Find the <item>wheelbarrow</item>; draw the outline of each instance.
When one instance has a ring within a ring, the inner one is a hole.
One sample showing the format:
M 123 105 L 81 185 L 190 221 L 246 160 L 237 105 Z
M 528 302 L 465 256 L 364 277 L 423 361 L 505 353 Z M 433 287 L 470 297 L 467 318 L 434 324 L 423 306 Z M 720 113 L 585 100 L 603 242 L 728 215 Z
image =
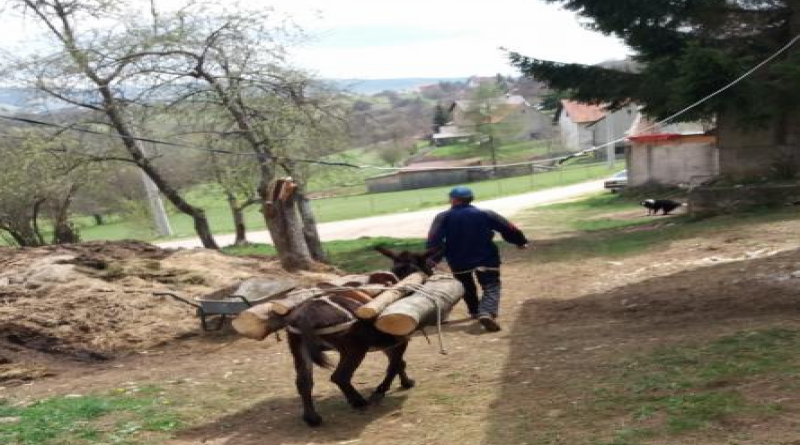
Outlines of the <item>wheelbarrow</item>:
M 153 296 L 165 296 L 170 297 L 178 301 L 194 307 L 200 320 L 203 331 L 217 331 L 221 329 L 228 317 L 236 315 L 254 305 L 259 304 L 270 296 L 251 301 L 243 296 L 233 296 L 222 299 L 205 299 L 201 297 L 196 297 L 191 301 L 176 294 L 169 292 L 154 292 Z M 212 324 L 208 321 L 216 316 L 216 322 Z
M 299 285 L 295 280 L 283 278 L 276 279 L 250 278 L 240 283 L 237 289 L 231 294 L 223 298 L 211 295 L 199 297 L 194 297 L 192 301 L 169 291 L 154 292 L 153 296 L 166 296 L 191 306 L 195 308 L 204 331 L 215 331 L 220 330 L 229 316 L 234 316 L 251 307 L 273 299 L 280 298 Z M 218 318 L 213 325 L 208 321 L 212 318 Z

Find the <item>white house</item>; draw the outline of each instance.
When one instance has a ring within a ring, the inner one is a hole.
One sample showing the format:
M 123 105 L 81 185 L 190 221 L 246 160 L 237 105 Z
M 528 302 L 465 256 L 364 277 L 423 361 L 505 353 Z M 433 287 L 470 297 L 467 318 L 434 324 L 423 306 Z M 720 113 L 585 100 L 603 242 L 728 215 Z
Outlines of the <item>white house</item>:
M 603 105 L 592 105 L 569 100 L 562 100 L 555 117 L 561 134 L 561 142 L 567 150 L 574 151 L 586 150 L 594 146 L 600 146 L 608 142 L 624 137 L 637 115 L 636 105 L 631 104 L 611 112 L 607 111 Z M 625 144 L 619 143 L 620 148 Z
M 452 120 L 448 125 L 441 127 L 439 132 L 433 136 L 434 140 L 442 144 L 489 133 L 494 134 L 496 138 L 506 141 L 516 141 L 532 139 L 541 139 L 551 137 L 553 131 L 550 119 L 529 103 L 521 95 L 508 95 L 482 100 L 460 100 L 453 102 L 449 108 Z

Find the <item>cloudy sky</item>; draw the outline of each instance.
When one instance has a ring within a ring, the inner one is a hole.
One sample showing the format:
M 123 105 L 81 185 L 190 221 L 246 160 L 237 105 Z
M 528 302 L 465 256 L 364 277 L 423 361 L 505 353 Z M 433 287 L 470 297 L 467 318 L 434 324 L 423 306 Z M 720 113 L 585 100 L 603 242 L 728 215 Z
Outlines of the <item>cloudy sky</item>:
M 471 75 L 514 74 L 499 47 L 504 47 L 534 57 L 567 62 L 593 63 L 625 57 L 628 51 L 618 40 L 585 30 L 580 26 L 575 15 L 539 0 L 493 0 L 489 1 L 447 0 L 251 0 L 249 7 L 264 3 L 290 15 L 312 35 L 312 41 L 295 51 L 299 64 L 329 78 L 463 77 Z M 0 30 L 0 46 L 9 49 L 32 29 L 17 19 L 7 18 Z M 159 0 L 164 3 L 177 0 Z

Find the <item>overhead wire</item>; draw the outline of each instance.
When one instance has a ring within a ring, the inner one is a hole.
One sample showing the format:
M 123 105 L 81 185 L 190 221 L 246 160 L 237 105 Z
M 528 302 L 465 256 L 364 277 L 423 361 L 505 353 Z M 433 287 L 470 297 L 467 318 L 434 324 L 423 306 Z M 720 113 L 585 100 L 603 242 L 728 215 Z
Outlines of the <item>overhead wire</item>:
M 259 154 L 261 153 L 244 153 L 230 150 L 200 147 L 152 138 L 106 133 L 81 127 L 69 126 L 23 117 L 0 114 L 0 119 L 18 122 L 107 137 L 131 140 L 153 144 L 213 153 L 240 156 L 265 157 L 275 161 L 281 161 L 360 169 L 369 169 L 400 172 L 407 171 L 456 170 L 482 170 L 520 166 L 527 166 L 545 168 L 554 168 L 547 163 L 562 163 L 568 160 L 585 155 L 626 140 L 630 137 L 635 135 L 628 134 L 596 146 L 568 155 L 552 158 L 511 163 L 471 166 L 399 167 L 358 164 L 342 161 L 332 161 Z M 637 134 L 642 134 L 672 121 L 684 114 L 736 85 L 759 70 L 795 45 L 800 39 L 800 33 L 782 47 L 735 79 L 724 86 L 671 115 L 640 130 Z M 0 137 L 15 137 L 10 135 L 0 135 Z

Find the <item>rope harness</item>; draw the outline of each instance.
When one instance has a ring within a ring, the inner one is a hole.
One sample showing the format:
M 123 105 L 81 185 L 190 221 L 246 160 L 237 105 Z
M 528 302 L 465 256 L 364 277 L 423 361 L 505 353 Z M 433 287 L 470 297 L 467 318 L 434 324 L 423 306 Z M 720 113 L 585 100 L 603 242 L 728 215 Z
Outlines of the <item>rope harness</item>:
M 468 274 L 475 272 L 484 272 L 493 271 L 498 272 L 500 271 L 500 267 L 493 267 L 479 266 L 474 268 L 462 271 L 456 271 L 452 272 L 453 275 L 457 275 Z
M 437 337 L 439 345 L 439 353 L 443 355 L 447 355 L 442 328 L 443 318 L 443 310 L 437 297 L 446 296 L 448 295 L 441 291 L 426 289 L 423 284 L 407 284 L 400 288 L 403 292 L 415 292 L 432 302 L 436 308 L 436 321 Z M 318 335 L 326 335 L 339 333 L 346 330 L 360 320 L 352 313 L 337 303 L 331 300 L 329 296 L 323 296 L 314 298 L 319 301 L 323 301 L 343 314 L 349 319 L 345 322 L 327 327 L 316 329 L 313 332 Z M 337 291 L 357 289 L 366 290 L 382 290 L 387 288 L 382 286 L 363 286 L 358 288 L 344 287 L 335 287 L 322 289 L 318 288 L 311 288 L 305 290 L 309 291 Z M 290 333 L 301 334 L 300 330 L 288 324 L 286 328 Z M 429 344 L 431 343 L 423 326 L 418 329 L 424 335 Z M 484 269 L 489 270 L 500 269 L 494 268 L 481 268 L 473 269 L 475 270 Z M 457 274 L 467 273 L 473 271 L 464 271 Z

